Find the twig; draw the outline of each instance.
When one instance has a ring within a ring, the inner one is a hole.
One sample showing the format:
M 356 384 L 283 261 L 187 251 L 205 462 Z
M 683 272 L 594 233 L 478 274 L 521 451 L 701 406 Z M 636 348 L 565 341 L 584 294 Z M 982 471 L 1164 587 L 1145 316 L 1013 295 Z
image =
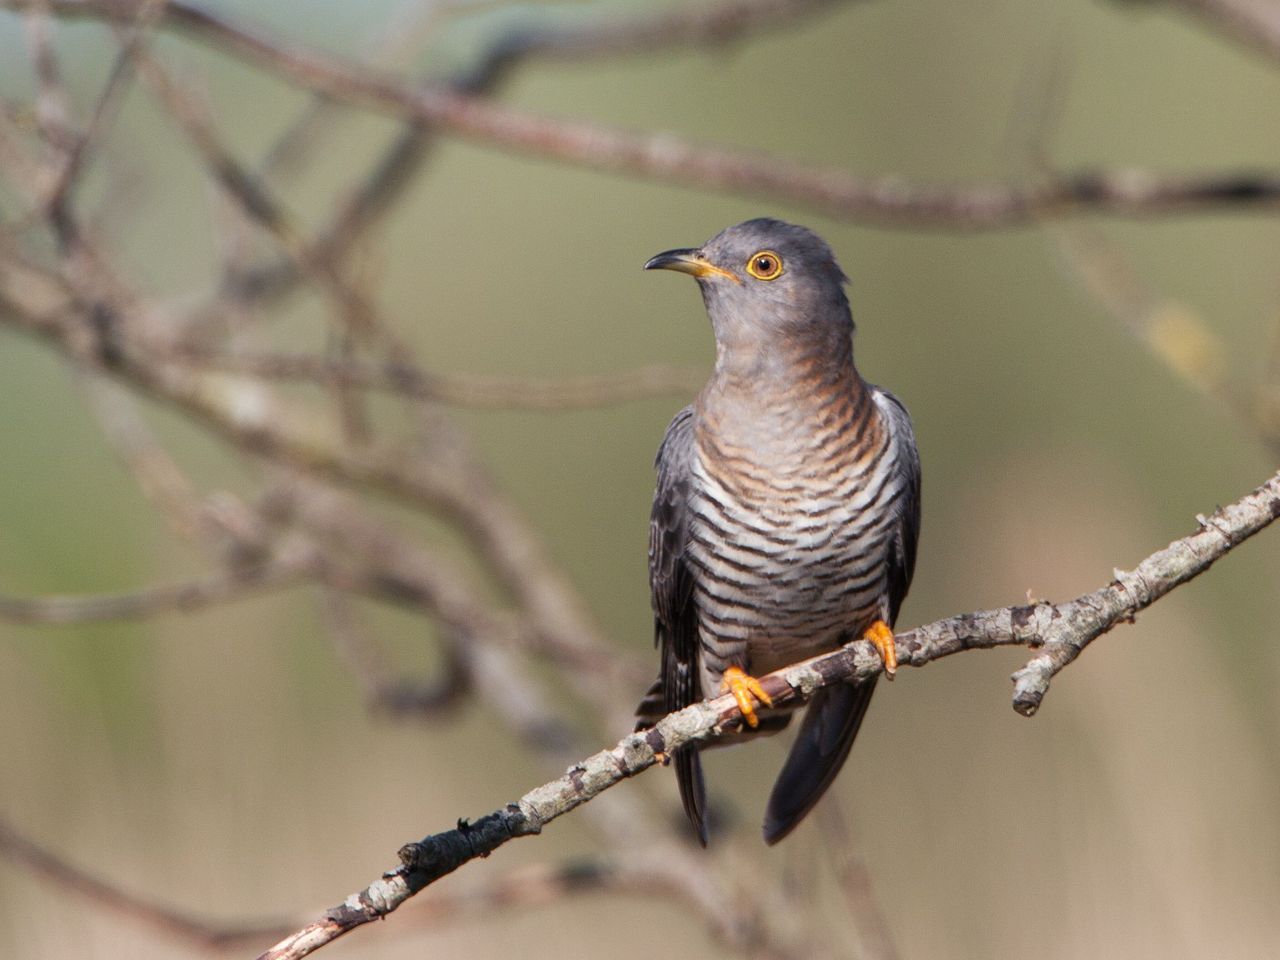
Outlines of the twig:
M 719 0 L 715 2 L 688 3 L 628 14 L 586 17 L 575 11 L 573 16 L 557 20 L 518 24 L 493 38 L 473 68 L 471 90 L 489 86 L 501 72 L 527 59 L 574 60 L 690 48 L 719 47 L 765 29 L 771 33 L 837 5 L 843 0 Z
M 918 666 L 964 650 L 1012 645 L 1038 647 L 1042 651 L 1015 675 L 1014 709 L 1028 717 L 1036 711 L 1054 675 L 1075 659 L 1091 641 L 1120 622 L 1128 622 L 1161 596 L 1207 569 L 1214 561 L 1280 516 L 1280 476 L 1279 472 L 1259 488 L 1201 521 L 1199 530 L 1144 559 L 1131 573 L 1117 571 L 1115 580 L 1100 589 L 1060 605 L 1045 602 L 986 611 L 945 619 L 898 635 L 898 662 Z M 658 758 L 692 742 L 717 738 L 740 723 L 741 714 L 732 695 L 723 695 L 668 715 L 647 731 L 632 734 L 570 768 L 568 772 L 481 819 L 407 845 L 400 850 L 401 865 L 262 954 L 258 960 L 282 960 L 304 956 L 361 925 L 386 916 L 419 891 L 473 859 L 484 857 L 511 840 L 540 833 L 545 825 L 658 762 Z M 789 708 L 807 700 L 818 689 L 835 683 L 869 679 L 880 672 L 883 664 L 869 641 L 859 641 L 768 675 L 760 680 L 776 707 Z
M 1280 58 L 1280 10 L 1272 0 L 1164 0 L 1165 3 L 1180 8 L 1227 38 L 1271 58 Z
M 544 16 L 531 23 L 520 23 L 492 37 L 472 63 L 443 81 L 443 86 L 457 93 L 491 96 L 519 65 L 536 58 L 577 59 L 688 46 L 728 43 L 758 29 L 775 30 L 834 5 L 835 0 L 720 0 L 716 2 L 665 8 L 626 16 L 611 15 L 584 19 L 577 10 L 572 17 L 547 24 Z M 310 247 L 322 262 L 338 263 L 358 240 L 392 205 L 427 158 L 438 139 L 430 125 L 415 121 L 408 123 L 371 166 L 361 183 L 340 201 Z M 294 261 L 283 260 L 232 275 L 230 288 L 239 295 L 260 298 L 282 294 L 301 278 Z M 309 118 L 317 114 L 314 108 L 270 153 L 263 169 L 270 171 L 280 156 L 291 154 Z M 327 98 L 316 96 L 314 103 L 332 105 Z M 386 58 L 380 55 L 376 61 L 385 68 Z
M 1093 298 L 1185 383 L 1204 396 L 1229 409 L 1272 453 L 1280 454 L 1280 422 L 1274 420 L 1265 385 L 1252 388 L 1241 384 L 1229 374 L 1225 347 L 1210 327 L 1192 309 L 1158 296 L 1141 278 L 1119 249 L 1097 232 L 1080 225 L 1057 225 L 1052 231 L 1068 264 Z
M 299 554 L 244 568 L 237 568 L 185 583 L 155 586 L 132 592 L 79 596 L 52 596 L 21 598 L 0 595 L 0 619 L 18 623 L 61 624 L 142 618 L 165 612 L 188 612 L 237 599 L 247 594 L 279 588 L 301 582 L 311 574 L 314 563 L 309 555 Z
M 292 44 L 287 46 L 194 6 L 177 0 L 166 6 L 166 21 L 214 44 L 219 49 L 337 100 L 436 126 L 478 143 L 594 169 L 670 182 L 687 187 L 749 194 L 754 198 L 769 197 L 812 209 L 830 217 L 885 226 L 978 230 L 1025 225 L 1084 211 L 1132 217 L 1214 210 L 1264 212 L 1280 205 L 1280 171 L 1240 171 L 1163 175 L 1141 170 L 1087 170 L 1046 177 L 1028 186 L 996 182 L 953 186 L 914 185 L 899 177 L 863 178 L 840 169 L 808 166 L 770 156 L 696 144 L 668 134 L 635 134 L 598 125 L 544 117 L 445 89 L 418 89 L 366 68 Z M 99 0 L 50 0 L 50 8 L 60 15 L 117 19 L 122 11 Z M 2 0 L 11 9 L 26 9 L 33 0 Z
M 376 325 L 374 309 L 364 296 L 340 276 L 332 263 L 317 260 L 283 205 L 262 182 L 224 146 L 212 122 L 194 96 L 173 78 L 150 53 L 140 49 L 134 56 L 140 74 L 157 95 L 200 156 L 210 176 L 236 204 L 245 216 L 268 232 L 296 263 L 299 270 L 333 298 L 340 310 L 347 329 L 366 336 Z
M 136 896 L 82 870 L 21 834 L 5 821 L 0 818 L 0 855 L 23 865 L 29 870 L 62 888 L 73 890 L 102 909 L 128 917 L 170 936 L 206 949 L 224 949 L 246 945 L 287 930 L 283 921 L 268 921 L 235 925 L 210 922 Z
M 135 57 L 148 40 L 150 28 L 164 6 L 163 0 L 141 0 L 135 8 L 135 21 L 122 28 L 125 39 L 83 131 L 67 149 L 65 160 L 56 182 L 50 188 L 46 204 L 49 214 L 55 221 L 65 215 L 64 211 L 72 202 L 76 187 L 94 148 L 105 135 L 116 117 L 132 78 Z
M 178 346 L 171 350 L 158 350 L 164 361 L 272 380 L 297 380 L 378 390 L 411 399 L 490 409 L 527 409 L 553 411 L 598 407 L 671 394 L 695 392 L 705 378 L 704 372 L 667 365 L 651 365 L 604 375 L 552 378 L 543 378 L 431 372 L 393 360 L 380 364 L 302 354 L 255 354 Z
M 357 617 L 352 598 L 343 592 L 326 586 L 321 591 L 322 615 L 340 658 L 360 686 L 368 708 L 398 719 L 432 717 L 453 710 L 466 699 L 473 686 L 473 672 L 470 666 L 470 643 L 455 635 L 444 638 L 444 661 L 437 677 L 426 681 L 397 679 L 382 653 L 369 635 L 369 626 Z M 477 640 L 476 648 L 489 646 Z

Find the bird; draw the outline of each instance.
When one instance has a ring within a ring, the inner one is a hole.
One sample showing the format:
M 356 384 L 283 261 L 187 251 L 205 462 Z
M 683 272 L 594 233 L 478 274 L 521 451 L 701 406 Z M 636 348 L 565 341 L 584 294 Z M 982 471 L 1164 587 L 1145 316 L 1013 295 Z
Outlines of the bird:
M 914 574 L 920 523 L 921 469 L 911 418 L 895 395 L 864 380 L 854 363 L 852 314 L 845 290 L 848 280 L 827 243 L 806 227 L 762 217 L 729 227 L 700 247 L 659 252 L 643 268 L 675 271 L 695 277 L 715 336 L 715 365 L 703 389 L 668 425 L 655 461 L 656 487 L 650 518 L 648 558 L 659 675 L 637 708 L 637 730 L 647 729 L 663 716 L 709 696 L 730 692 L 740 706 L 744 734 L 775 732 L 790 721 L 790 713 L 757 716 L 772 703 L 756 677 L 858 639 L 871 640 L 890 679 L 898 666 L 892 629 Z M 846 761 L 879 677 L 829 686 L 815 693 L 766 804 L 764 842 L 774 844 L 791 832 L 820 799 Z M 683 807 L 702 846 L 708 843 L 706 792 L 698 743 L 672 752 Z

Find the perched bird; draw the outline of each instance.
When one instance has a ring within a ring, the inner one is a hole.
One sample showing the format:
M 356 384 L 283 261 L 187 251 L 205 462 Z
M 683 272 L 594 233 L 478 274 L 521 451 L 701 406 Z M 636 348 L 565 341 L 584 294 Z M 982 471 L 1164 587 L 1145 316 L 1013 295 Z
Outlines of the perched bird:
M 674 416 L 656 458 L 657 484 L 650 523 L 649 570 L 661 673 L 636 712 L 643 730 L 667 713 L 719 692 L 733 692 L 748 727 L 758 732 L 784 727 L 790 715 L 770 716 L 761 727 L 755 705 L 771 703 L 755 677 L 862 637 L 873 641 L 891 678 L 897 666 L 892 627 L 912 579 L 920 518 L 920 465 L 909 414 L 892 394 L 863 380 L 853 362 L 853 320 L 844 290 L 847 280 L 826 242 L 804 227 L 759 218 L 728 228 L 698 249 L 669 250 L 650 259 L 644 268 L 674 270 L 696 277 L 717 342 L 714 372 L 694 402 Z M 826 687 L 815 695 L 770 797 L 763 829 L 766 842 L 774 844 L 794 828 L 829 787 L 848 754 L 874 691 L 875 681 Z M 705 788 L 697 745 L 682 748 L 673 755 L 683 806 L 703 845 L 707 843 Z

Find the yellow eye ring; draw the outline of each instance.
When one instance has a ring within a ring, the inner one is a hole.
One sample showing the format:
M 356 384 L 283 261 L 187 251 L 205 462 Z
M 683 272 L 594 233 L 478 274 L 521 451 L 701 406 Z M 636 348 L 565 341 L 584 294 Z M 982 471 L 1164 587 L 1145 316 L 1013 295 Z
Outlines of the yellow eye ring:
M 747 262 L 746 269 L 749 274 L 757 279 L 764 281 L 770 281 L 779 277 L 783 272 L 782 258 L 776 252 L 769 250 L 762 250 L 752 255 Z

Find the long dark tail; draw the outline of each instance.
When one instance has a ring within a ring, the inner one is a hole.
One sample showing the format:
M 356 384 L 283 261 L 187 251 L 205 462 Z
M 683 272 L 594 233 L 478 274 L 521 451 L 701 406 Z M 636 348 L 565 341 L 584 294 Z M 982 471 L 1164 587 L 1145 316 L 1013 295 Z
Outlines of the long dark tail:
M 763 829 L 765 842 L 775 844 L 793 830 L 818 801 L 835 778 L 846 759 L 865 715 L 875 688 L 876 679 L 855 684 L 839 684 L 821 689 L 809 704 L 803 723 L 769 798 Z
M 691 744 L 676 750 L 673 761 L 676 769 L 678 786 L 684 810 L 694 829 L 702 847 L 707 847 L 709 837 L 706 822 L 706 790 L 698 747 Z

